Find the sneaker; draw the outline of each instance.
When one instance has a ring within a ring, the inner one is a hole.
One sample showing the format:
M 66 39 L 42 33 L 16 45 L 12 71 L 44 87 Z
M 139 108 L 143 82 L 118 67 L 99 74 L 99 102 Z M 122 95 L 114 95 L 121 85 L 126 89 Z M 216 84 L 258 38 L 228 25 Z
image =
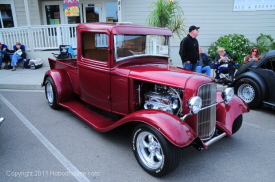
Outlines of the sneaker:
M 11 71 L 16 71 L 16 69 L 12 69 Z

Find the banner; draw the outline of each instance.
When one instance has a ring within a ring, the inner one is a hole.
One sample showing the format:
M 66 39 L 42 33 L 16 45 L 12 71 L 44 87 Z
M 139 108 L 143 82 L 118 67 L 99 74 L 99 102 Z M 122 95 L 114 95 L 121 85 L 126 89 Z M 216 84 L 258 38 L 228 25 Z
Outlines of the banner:
M 64 5 L 65 15 L 68 16 L 79 16 L 79 0 L 64 0 Z
M 274 10 L 275 8 L 275 0 L 234 0 L 234 4 L 233 11 L 249 11 L 266 10 Z

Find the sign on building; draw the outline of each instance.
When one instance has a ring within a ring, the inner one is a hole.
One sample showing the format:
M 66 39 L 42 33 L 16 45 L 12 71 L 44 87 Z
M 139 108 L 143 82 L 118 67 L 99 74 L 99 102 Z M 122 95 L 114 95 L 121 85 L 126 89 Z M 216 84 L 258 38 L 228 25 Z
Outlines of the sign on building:
M 65 15 L 68 16 L 79 16 L 79 0 L 64 0 L 64 5 Z
M 233 11 L 250 11 L 267 10 L 274 10 L 275 8 L 275 0 L 234 0 L 234 4 Z

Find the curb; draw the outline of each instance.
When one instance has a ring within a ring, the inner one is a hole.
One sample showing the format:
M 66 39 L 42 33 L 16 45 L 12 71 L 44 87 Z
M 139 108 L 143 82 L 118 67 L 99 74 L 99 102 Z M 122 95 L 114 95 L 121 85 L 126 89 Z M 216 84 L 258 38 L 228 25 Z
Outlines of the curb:
M 20 90 L 44 90 L 44 87 L 41 87 L 41 85 L 30 85 L 14 84 L 0 84 L 0 89 L 5 89 Z

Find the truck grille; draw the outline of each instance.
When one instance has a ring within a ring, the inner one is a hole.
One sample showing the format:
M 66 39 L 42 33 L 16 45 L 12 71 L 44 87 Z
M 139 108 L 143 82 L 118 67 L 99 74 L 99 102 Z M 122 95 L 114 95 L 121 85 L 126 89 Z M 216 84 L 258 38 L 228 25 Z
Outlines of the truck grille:
M 202 140 L 206 140 L 210 139 L 213 135 L 215 131 L 216 123 L 216 106 L 215 106 L 208 108 L 199 112 L 198 114 L 197 121 L 197 134 L 200 138 Z M 216 83 L 212 82 L 212 83 L 205 84 L 201 86 L 200 87 L 198 91 L 198 97 L 199 95 L 202 99 L 202 107 L 208 106 L 212 104 L 216 103 Z

